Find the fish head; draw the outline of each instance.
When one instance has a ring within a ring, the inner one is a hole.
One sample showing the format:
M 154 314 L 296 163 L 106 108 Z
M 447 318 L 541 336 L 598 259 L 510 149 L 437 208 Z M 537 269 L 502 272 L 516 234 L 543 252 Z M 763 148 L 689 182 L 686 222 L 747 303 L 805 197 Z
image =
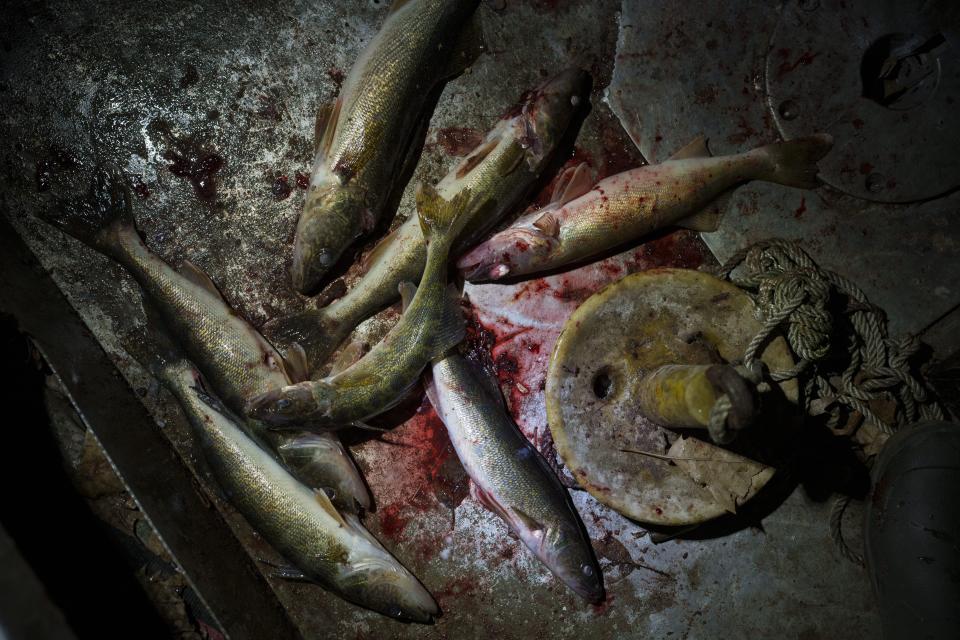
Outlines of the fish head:
M 558 239 L 535 227 L 519 226 L 506 229 L 496 234 L 467 253 L 457 261 L 457 266 L 467 280 L 471 282 L 493 281 L 534 271 L 547 259 L 558 245 Z
M 595 604 L 603 601 L 605 597 L 601 571 L 594 555 L 588 538 L 579 528 L 565 522 L 549 528 L 532 532 L 521 532 L 521 537 L 528 536 L 536 539 L 526 542 L 542 562 L 570 588 L 579 595 L 588 601 Z
M 312 184 L 298 222 L 294 244 L 291 277 L 294 288 L 299 292 L 306 295 L 315 294 L 329 270 L 336 264 L 344 250 L 362 233 L 365 221 L 371 214 L 366 213 L 365 204 L 352 187 L 340 185 L 334 178 L 330 184 Z
M 526 93 L 521 97 L 519 112 L 519 124 L 523 129 L 521 136 L 521 145 L 534 151 L 553 149 L 564 135 L 575 115 L 586 107 L 592 86 L 592 80 L 590 74 L 578 68 L 572 68 L 561 71 L 535 90 Z M 518 111 L 515 107 L 513 113 Z
M 372 555 L 367 558 L 352 560 L 349 570 L 342 574 L 338 580 L 338 588 L 347 599 L 367 608 L 397 620 L 407 622 L 430 623 L 441 613 L 438 605 L 423 585 L 394 559 L 384 553 Z
M 247 414 L 252 418 L 262 421 L 273 428 L 292 424 L 299 425 L 306 421 L 322 423 L 324 417 L 329 415 L 333 402 L 335 391 L 330 385 L 322 381 L 307 381 L 269 391 L 253 398 L 248 403 Z

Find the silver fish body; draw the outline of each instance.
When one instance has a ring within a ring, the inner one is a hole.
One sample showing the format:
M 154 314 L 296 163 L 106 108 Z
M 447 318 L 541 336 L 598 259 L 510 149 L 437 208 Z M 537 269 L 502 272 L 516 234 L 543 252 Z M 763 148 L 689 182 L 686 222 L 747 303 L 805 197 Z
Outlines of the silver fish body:
M 379 31 L 356 61 L 343 84 L 340 96 L 325 114 L 304 208 L 297 226 L 291 274 L 294 287 L 303 294 L 312 293 L 349 245 L 380 223 L 390 193 L 422 120 L 432 92 L 446 79 L 470 65 L 481 47 L 480 36 L 470 20 L 479 0 L 407 0 L 394 3 Z M 460 46 L 460 38 L 477 40 L 475 47 Z
M 311 490 L 298 481 L 269 451 L 245 434 L 241 423 L 203 389 L 200 375 L 188 361 L 178 361 L 168 365 L 163 376 L 166 384 L 179 400 L 199 439 L 205 457 L 225 495 L 257 532 L 308 579 L 352 602 L 400 620 L 427 622 L 440 613 L 436 603 L 419 581 L 368 533 L 353 514 L 339 514 L 324 493 Z
M 232 411 L 241 412 L 249 398 L 291 384 L 282 357 L 249 323 L 231 310 L 208 277 L 188 262 L 178 272 L 147 248 L 134 227 L 129 192 L 120 176 L 111 171 L 99 171 L 89 198 L 72 210 L 52 213 L 47 219 L 67 232 L 116 260 L 132 275 L 147 295 L 148 312 L 160 314 L 163 327 L 201 370 L 215 392 Z M 270 432 L 262 422 L 250 421 L 246 427 L 280 451 L 296 473 L 311 486 L 329 491 L 340 508 L 352 510 L 370 505 L 369 493 L 352 460 L 340 441 L 331 435 L 318 436 L 304 432 L 285 435 Z
M 818 185 L 816 162 L 830 150 L 833 139 L 824 133 L 812 136 L 769 145 L 736 155 L 711 157 L 701 138 L 664 163 L 636 168 L 606 178 L 569 201 L 558 200 L 545 208 L 522 217 L 460 258 L 457 265 L 469 281 L 474 282 L 521 276 L 558 269 L 601 254 L 660 228 L 674 224 L 698 230 L 716 229 L 716 213 L 704 210 L 726 192 L 751 180 L 761 180 L 801 188 L 812 188 Z
M 435 188 L 444 199 L 451 200 L 464 189 L 469 189 L 478 199 L 483 216 L 476 216 L 467 226 L 451 252 L 456 256 L 479 240 L 502 218 L 515 209 L 524 195 L 539 177 L 563 139 L 575 115 L 586 106 L 591 84 L 589 74 L 578 69 L 569 69 L 559 73 L 535 90 L 525 93 L 517 104 L 504 114 L 475 149 L 455 165 Z M 426 263 L 427 245 L 417 215 L 411 215 L 401 226 L 381 241 L 366 259 L 369 265 L 365 274 L 346 295 L 324 307 L 273 320 L 265 325 L 264 331 L 277 346 L 299 344 L 304 350 L 312 367 L 321 366 L 359 323 L 398 299 L 398 287 L 401 282 L 419 282 Z M 482 209 L 487 203 L 496 203 L 491 210 Z
M 446 426 L 451 441 L 461 462 L 471 479 L 475 497 L 503 520 L 528 548 L 556 575 L 575 592 L 591 602 L 601 602 L 604 597 L 602 575 L 584 528 L 567 492 L 542 456 L 524 437 L 507 412 L 496 384 L 478 366 L 454 352 L 433 362 L 428 396 Z

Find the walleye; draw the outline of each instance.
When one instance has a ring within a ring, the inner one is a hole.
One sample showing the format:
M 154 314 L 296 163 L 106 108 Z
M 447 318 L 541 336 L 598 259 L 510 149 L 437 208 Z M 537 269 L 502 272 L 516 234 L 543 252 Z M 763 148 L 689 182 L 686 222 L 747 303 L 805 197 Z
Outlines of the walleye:
M 810 190 L 818 185 L 816 163 L 832 148 L 832 137 L 827 134 L 817 134 L 808 137 L 772 144 L 736 155 L 711 157 L 701 137 L 661 164 L 640 167 L 605 178 L 590 189 L 567 189 L 545 208 L 520 218 L 514 225 L 496 234 L 461 258 L 456 265 L 470 282 L 494 280 L 552 270 L 595 256 L 665 226 L 674 224 L 701 231 L 716 229 L 718 213 L 704 209 L 730 189 L 754 179 Z
M 454 167 L 434 188 L 444 199 L 451 200 L 462 190 L 469 189 L 482 205 L 489 201 L 496 202 L 496 208 L 483 217 L 471 220 L 452 251 L 455 256 L 485 235 L 498 220 L 515 208 L 532 183 L 537 180 L 565 134 L 575 114 L 586 105 L 591 83 L 589 74 L 578 69 L 568 69 L 558 74 L 537 89 L 526 93 L 496 124 L 477 148 Z M 310 310 L 274 320 L 264 325 L 264 332 L 276 346 L 299 344 L 305 350 L 308 362 L 315 367 L 327 361 L 332 353 L 359 323 L 396 300 L 400 282 L 419 282 L 426 262 L 426 242 L 416 215 L 411 215 L 408 220 L 377 245 L 367 259 L 369 266 L 364 276 L 345 296 L 323 308 Z
M 447 285 L 448 258 L 452 245 L 468 220 L 485 212 L 474 213 L 475 202 L 469 189 L 463 189 L 450 201 L 445 200 L 431 187 L 422 184 L 417 194 L 418 214 L 428 243 L 426 264 L 419 288 L 407 281 L 400 285 L 405 308 L 401 318 L 372 350 L 346 369 L 316 381 L 307 381 L 268 392 L 251 400 L 248 411 L 251 416 L 269 423 L 275 429 L 308 421 L 311 427 L 334 429 L 351 425 L 364 426 L 363 421 L 385 411 L 401 401 L 431 360 L 462 340 L 465 332 L 465 322 L 459 307 L 459 297 L 454 287 Z M 486 208 L 493 209 L 497 203 L 488 202 Z
M 380 221 L 395 179 L 407 157 L 418 128 L 426 124 L 430 95 L 446 79 L 458 74 L 471 64 L 483 47 L 480 29 L 473 16 L 479 0 L 395 0 L 383 25 L 352 67 L 334 104 L 321 110 L 317 120 L 317 146 L 309 190 L 296 232 L 291 275 L 294 287 L 303 294 L 312 293 L 345 249 L 363 234 L 372 230 Z
M 354 514 L 339 514 L 323 491 L 314 491 L 301 484 L 268 450 L 246 434 L 241 422 L 204 390 L 200 376 L 191 363 L 181 359 L 170 359 L 161 366 L 160 377 L 180 402 L 199 440 L 203 453 L 218 483 L 231 502 L 257 532 L 294 566 L 281 570 L 280 576 L 289 579 L 308 579 L 352 602 L 396 619 L 426 623 L 440 613 L 436 603 L 420 582 L 367 532 Z
M 574 591 L 592 603 L 599 603 L 604 597 L 601 572 L 582 524 L 566 490 L 546 461 L 522 434 L 507 412 L 499 388 L 487 373 L 455 351 L 434 361 L 427 392 L 432 404 L 445 424 L 456 453 L 471 479 L 471 491 L 477 500 L 501 518 L 529 549 L 557 576 Z
M 306 376 L 287 372 L 294 370 L 256 330 L 230 309 L 208 276 L 188 262 L 184 262 L 179 273 L 147 248 L 134 226 L 129 191 L 120 177 L 107 170 L 98 170 L 90 195 L 80 211 L 74 209 L 45 215 L 47 220 L 69 234 L 117 261 L 135 278 L 148 297 L 147 313 L 159 313 L 163 323 L 202 371 L 212 387 L 229 407 L 240 413 L 249 398 L 287 385 Z M 270 432 L 263 423 L 248 421 L 247 428 L 276 448 L 295 474 L 310 486 L 332 492 L 333 500 L 342 508 L 355 511 L 357 503 L 367 509 L 370 505 L 370 497 L 365 484 L 349 455 L 337 438 L 329 434 L 295 433 L 288 436 Z

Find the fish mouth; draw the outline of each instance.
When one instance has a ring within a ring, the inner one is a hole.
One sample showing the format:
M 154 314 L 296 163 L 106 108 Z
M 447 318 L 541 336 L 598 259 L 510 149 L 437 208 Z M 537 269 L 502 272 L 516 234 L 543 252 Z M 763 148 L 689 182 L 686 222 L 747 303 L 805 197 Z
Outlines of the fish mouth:
M 306 242 L 296 241 L 294 247 L 291 271 L 291 278 L 294 288 L 303 295 L 310 295 L 318 291 L 323 279 L 336 260 L 334 252 L 326 248 L 315 250 L 308 257 L 305 248 Z
M 485 262 L 479 262 L 472 264 L 464 264 L 458 263 L 457 267 L 460 269 L 464 279 L 470 282 L 481 282 L 498 280 L 507 276 L 511 270 L 507 264 L 500 262 L 489 264 Z
M 294 385 L 286 388 L 272 390 L 253 397 L 248 402 L 246 408 L 246 414 L 250 417 L 266 423 L 271 426 L 281 426 L 303 417 L 299 414 L 312 397 L 309 390 Z

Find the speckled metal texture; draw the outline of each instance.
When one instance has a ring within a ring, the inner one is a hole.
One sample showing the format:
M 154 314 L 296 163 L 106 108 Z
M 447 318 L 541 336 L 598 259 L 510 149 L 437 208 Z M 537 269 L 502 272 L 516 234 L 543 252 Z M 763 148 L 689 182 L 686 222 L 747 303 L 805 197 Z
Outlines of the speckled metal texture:
M 960 303 L 960 198 L 954 188 L 955 159 L 940 156 L 923 140 L 934 136 L 939 143 L 960 137 L 956 108 L 942 109 L 936 104 L 959 100 L 954 82 L 943 82 L 924 102 L 904 111 L 893 111 L 861 97 L 860 62 L 884 29 L 914 28 L 923 21 L 910 3 L 797 0 L 759 2 L 689 3 L 654 0 L 623 2 L 616 65 L 607 97 L 614 110 L 635 134 L 648 161 L 661 160 L 697 136 L 706 135 L 712 153 L 724 154 L 742 151 L 778 139 L 781 131 L 791 138 L 825 129 L 836 137 L 834 150 L 824 161 L 825 181 L 848 192 L 826 187 L 810 192 L 755 182 L 738 189 L 730 200 L 720 230 L 702 235 L 715 256 L 722 261 L 749 244 L 773 237 L 801 240 L 805 250 L 824 267 L 843 273 L 863 289 L 870 300 L 888 312 L 891 333 L 921 332 Z M 938 3 L 925 3 L 948 41 L 939 48 L 943 74 L 957 74 L 957 12 L 937 12 Z M 899 185 L 901 169 L 912 193 L 882 195 L 888 185 Z M 936 347 L 955 351 L 958 341 L 931 334 Z M 878 191 L 867 194 L 866 182 L 877 171 L 884 172 Z M 921 200 L 910 204 L 884 204 L 859 198 L 860 194 L 884 201 Z M 845 85 L 819 83 L 816 78 L 844 79 Z M 882 126 L 883 121 L 896 117 L 896 126 Z M 858 109 L 871 112 L 873 117 L 858 116 Z
M 386 14 L 386 0 L 305 1 L 277 5 L 247 1 L 127 3 L 57 1 L 41 4 L 14 1 L 0 30 L 3 48 L 0 123 L 2 207 L 145 403 L 189 466 L 198 469 L 198 456 L 184 421 L 170 399 L 121 349 L 117 337 L 142 321 L 139 291 L 120 268 L 34 219 L 36 211 L 55 205 L 52 195 L 85 183 L 96 155 L 120 165 L 135 188 L 135 215 L 148 245 L 170 262 L 188 258 L 208 272 L 235 309 L 256 324 L 308 305 L 291 291 L 288 273 L 293 230 L 302 205 L 317 106 L 335 95 L 344 74 Z M 581 490 L 573 492 L 604 571 L 609 600 L 596 608 L 582 603 L 529 554 L 498 519 L 468 497 L 465 475 L 434 412 L 418 396 L 379 421 L 398 428 L 378 438 L 353 433 L 353 449 L 374 494 L 377 509 L 365 519 L 370 528 L 432 591 L 445 613 L 436 626 L 406 626 L 358 609 L 311 585 L 271 581 L 297 627 L 308 637 L 395 638 L 651 637 L 700 638 L 731 637 L 876 638 L 877 617 L 863 573 L 833 552 L 825 524 L 828 507 L 798 491 L 759 521 L 746 519 L 692 539 L 653 545 L 646 530 L 601 506 Z M 594 74 L 593 110 L 586 120 L 570 162 L 587 160 L 602 177 L 637 164 L 638 156 L 602 97 L 614 69 L 632 54 L 617 50 L 621 1 L 494 0 L 481 6 L 489 52 L 442 94 L 414 180 L 438 180 L 465 140 L 487 129 L 517 96 L 565 66 L 577 64 Z M 490 348 L 512 411 L 525 434 L 551 459 L 556 460 L 544 414 L 542 385 L 550 352 L 566 317 L 590 294 L 624 274 L 658 265 L 696 267 L 709 257 L 694 233 L 666 233 L 593 265 L 520 284 L 466 287 L 474 310 L 470 338 L 478 348 Z M 278 559 L 197 472 L 252 557 Z M 680 79 L 666 57 L 649 62 L 662 76 L 630 105 L 632 114 Z M 362 325 L 357 335 L 376 340 L 398 315 L 395 308 Z M 664 149 L 680 147 L 691 132 L 664 122 Z M 691 46 L 681 53 L 697 66 L 711 55 Z M 411 213 L 412 185 L 402 197 L 397 223 Z M 548 184 L 535 200 L 545 205 Z M 626 9 L 648 5 L 628 0 Z M 359 270 L 345 273 L 349 285 Z

